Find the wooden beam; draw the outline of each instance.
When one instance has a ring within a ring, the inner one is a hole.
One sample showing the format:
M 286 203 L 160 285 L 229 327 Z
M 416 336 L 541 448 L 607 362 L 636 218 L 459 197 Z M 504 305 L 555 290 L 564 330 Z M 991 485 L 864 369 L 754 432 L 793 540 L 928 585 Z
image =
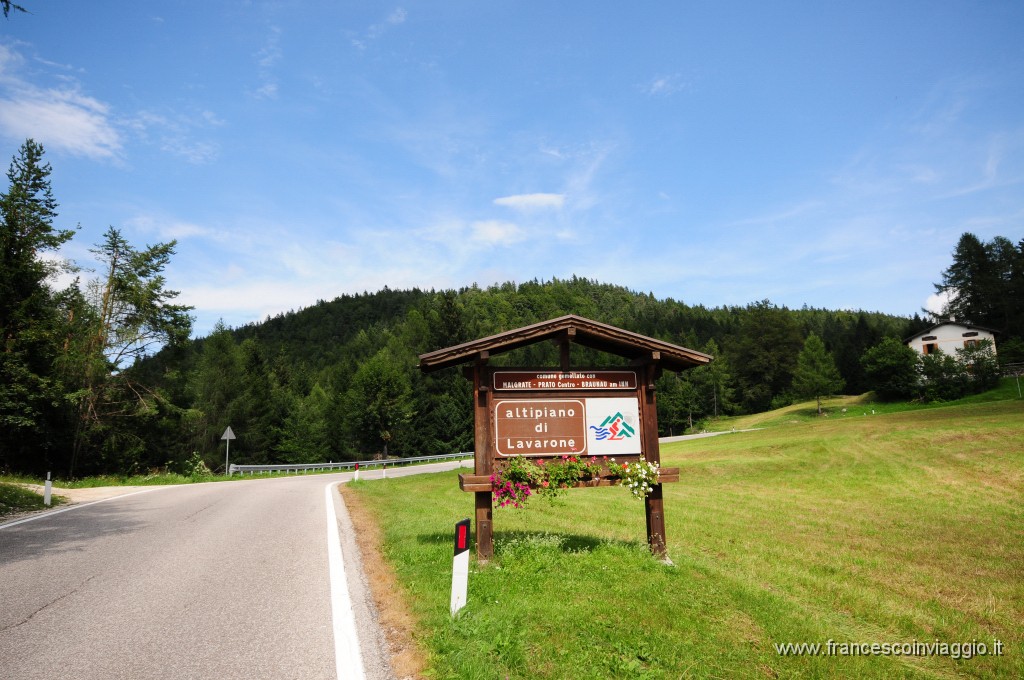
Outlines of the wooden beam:
M 682 370 L 707 364 L 713 359 L 709 355 L 578 316 L 569 315 L 454 346 L 419 355 L 419 368 L 427 373 L 474 360 L 482 349 L 496 355 L 544 340 L 557 338 L 564 333 L 568 334 L 570 341 L 627 358 L 641 357 L 644 361 L 657 352 L 656 361 L 660 361 L 673 370 Z

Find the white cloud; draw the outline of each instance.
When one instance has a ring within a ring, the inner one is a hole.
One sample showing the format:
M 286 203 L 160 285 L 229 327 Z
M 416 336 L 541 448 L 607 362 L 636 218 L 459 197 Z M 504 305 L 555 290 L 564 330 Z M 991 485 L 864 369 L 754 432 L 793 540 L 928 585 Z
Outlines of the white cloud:
M 1007 157 L 1014 160 L 1020 157 L 1019 151 L 1024 145 L 1024 131 L 1020 130 L 1011 133 L 996 133 L 989 141 L 984 152 L 981 151 L 981 144 L 978 144 L 974 154 L 975 162 L 965 166 L 972 176 L 967 179 L 968 184 L 955 189 L 944 196 L 945 198 L 958 197 L 996 188 L 1020 184 L 1024 179 L 1021 175 L 1009 174 L 1002 167 Z
M 82 92 L 77 83 L 62 76 L 63 85 L 48 88 L 38 86 L 22 78 L 17 72 L 24 63 L 24 58 L 10 47 L 0 45 L 0 135 L 12 140 L 36 139 L 50 150 L 59 150 L 94 159 L 120 160 L 125 154 L 125 143 L 132 137 L 155 144 L 164 152 L 178 156 L 194 164 L 208 163 L 219 155 L 219 146 L 211 141 L 191 139 L 196 129 L 222 126 L 223 122 L 210 110 L 202 110 L 191 117 L 177 114 L 165 115 L 144 110 L 129 116 L 117 116 L 108 104 Z M 66 72 L 70 67 L 60 66 Z
M 559 209 L 563 207 L 565 200 L 565 194 L 547 193 L 534 193 L 528 194 L 511 195 L 494 199 L 493 204 L 506 207 L 521 211 L 529 211 L 541 209 Z
M 21 55 L 10 47 L 0 45 L 0 134 L 11 139 L 21 140 L 32 137 L 52 149 L 61 149 L 76 155 L 102 159 L 117 158 L 122 152 L 122 138 L 112 123 L 110 107 L 97 99 L 84 94 L 75 86 L 41 88 L 24 80 L 16 73 L 25 61 Z
M 550 145 L 542 144 L 539 149 L 541 154 L 548 156 L 557 160 L 565 160 L 569 154 L 566 150 L 555 147 Z
M 271 27 L 269 35 L 264 45 L 255 55 L 260 84 L 253 93 L 257 98 L 272 99 L 277 97 L 279 88 L 277 79 L 275 75 L 275 68 L 284 55 L 280 45 L 281 30 L 277 27 Z
M 924 309 L 936 315 L 940 315 L 954 295 L 949 290 L 929 295 L 924 304 Z
M 785 223 L 799 217 L 804 217 L 810 212 L 819 210 L 824 205 L 821 201 L 813 200 L 808 200 L 778 212 L 762 214 L 738 220 L 731 222 L 732 226 L 756 226 L 771 225 L 779 223 Z
M 647 94 L 654 96 L 666 96 L 675 93 L 684 89 L 687 85 L 679 73 L 656 76 L 650 81 L 641 86 L 641 90 Z
M 212 237 L 216 235 L 212 230 L 197 224 L 180 220 L 159 218 L 151 215 L 139 215 L 125 221 L 125 226 L 143 233 L 155 233 L 163 240 L 180 240 L 197 237 Z
M 219 117 L 214 112 L 207 110 L 201 112 L 200 116 L 207 125 L 219 127 L 225 125 L 225 121 Z
M 191 137 L 199 129 L 224 125 L 212 112 L 205 111 L 189 116 L 175 114 L 167 115 L 144 110 L 123 121 L 123 125 L 131 130 L 141 140 L 158 145 L 161 151 L 180 157 L 193 164 L 200 165 L 213 161 L 219 156 L 220 146 L 210 141 L 195 140 Z
M 364 52 L 369 46 L 370 42 L 382 37 L 390 27 L 397 26 L 404 23 L 407 19 L 407 11 L 400 7 L 395 9 L 387 15 L 383 22 L 370 25 L 366 30 L 364 35 L 351 38 L 351 44 L 359 50 Z
M 4 77 L 9 77 L 8 72 L 16 70 L 22 66 L 24 59 L 20 53 L 7 46 L 0 44 L 0 74 Z
M 471 226 L 471 238 L 475 241 L 483 243 L 487 245 L 508 246 L 521 241 L 525 239 L 525 234 L 521 228 L 514 223 L 497 220 L 484 220 L 475 222 Z

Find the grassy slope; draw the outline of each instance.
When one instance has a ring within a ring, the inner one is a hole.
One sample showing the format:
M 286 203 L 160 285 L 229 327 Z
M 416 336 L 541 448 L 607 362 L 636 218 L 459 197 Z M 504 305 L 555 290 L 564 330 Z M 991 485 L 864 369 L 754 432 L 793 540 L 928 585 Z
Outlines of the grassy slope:
M 469 605 L 454 622 L 447 616 L 453 522 L 472 514 L 472 497 L 459 491 L 454 474 L 359 484 L 358 496 L 375 511 L 384 529 L 385 549 L 419 619 L 437 677 L 895 677 L 1024 677 L 1024 514 L 1024 402 L 1006 401 L 846 418 L 816 419 L 798 425 L 664 446 L 663 462 L 682 467 L 682 482 L 665 486 L 669 549 L 675 568 L 663 566 L 645 553 L 643 507 L 618 488 L 573 491 L 561 507 L 535 501 L 528 511 L 495 511 L 496 559 L 471 573 Z M 955 660 L 947 657 L 782 657 L 773 644 L 829 641 L 845 642 L 1004 642 L 1004 655 Z
M 952 405 L 963 405 L 1019 399 L 1019 387 L 1013 378 L 1003 378 L 995 389 L 961 399 L 952 404 L 937 402 L 880 402 L 872 392 L 854 396 L 836 396 L 822 399 L 822 406 L 826 418 L 852 418 L 891 413 L 942 408 Z M 797 424 L 819 419 L 816 401 L 812 400 L 795 404 L 772 411 L 742 416 L 727 416 L 711 420 L 708 425 L 708 431 L 724 431 Z
M 20 485 L 0 482 L 0 518 L 20 512 L 40 510 L 45 509 L 44 496 L 29 489 L 24 488 Z M 50 500 L 53 505 L 60 505 L 63 501 L 62 497 L 53 495 Z

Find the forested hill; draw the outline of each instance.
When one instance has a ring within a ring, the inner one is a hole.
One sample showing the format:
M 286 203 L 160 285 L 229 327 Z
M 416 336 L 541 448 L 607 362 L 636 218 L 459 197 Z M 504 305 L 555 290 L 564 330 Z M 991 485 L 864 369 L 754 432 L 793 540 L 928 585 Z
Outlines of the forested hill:
M 235 329 L 219 327 L 210 335 L 174 350 L 168 349 L 135 367 L 141 382 L 158 385 L 165 406 L 147 438 L 145 459 L 152 464 L 177 463 L 197 452 L 213 467 L 219 459 L 219 436 L 229 424 L 239 439 L 232 446 L 232 461 L 295 462 L 350 459 L 386 452 L 390 455 L 429 454 L 472 449 L 472 420 L 468 384 L 456 369 L 424 376 L 415 368 L 419 354 L 571 313 L 712 354 L 716 359 L 711 368 L 664 376 L 659 387 L 659 420 L 666 434 L 713 414 L 760 411 L 788 402 L 798 354 L 811 334 L 819 337 L 838 368 L 849 394 L 867 390 L 859 357 L 885 337 L 907 337 L 926 322 L 876 313 L 811 309 L 790 310 L 762 300 L 743 307 L 706 308 L 575 277 L 571 279 L 444 291 L 391 290 L 351 295 Z M 521 365 L 555 365 L 558 356 L 545 342 L 494 360 Z M 573 362 L 614 363 L 614 359 L 576 348 Z
M 408 338 L 410 330 L 418 332 L 414 340 L 427 342 L 408 348 L 414 355 L 571 313 L 700 350 L 712 339 L 722 348 L 726 338 L 735 335 L 740 323 L 752 310 L 775 309 L 799 328 L 803 337 L 812 332 L 820 336 L 840 363 L 852 345 L 858 357 L 866 340 L 871 345 L 886 336 L 903 337 L 929 324 L 916 315 L 912 319 L 871 312 L 832 311 L 807 308 L 793 311 L 764 300 L 747 306 L 710 309 L 632 291 L 624 287 L 575 278 L 563 281 L 507 283 L 483 289 L 476 286 L 455 291 L 392 290 L 386 287 L 378 292 L 349 295 L 229 330 L 236 344 L 253 339 L 267 356 L 284 356 L 305 368 L 321 369 L 343 357 L 363 354 L 349 345 L 358 337 L 382 332 Z M 201 353 L 207 338 L 196 339 L 186 354 Z M 843 377 L 856 380 L 855 360 Z
M 416 308 L 424 299 L 435 294 L 419 290 L 393 291 L 386 287 L 380 292 L 341 296 L 330 302 L 322 301 L 311 307 L 268 318 L 260 323 L 251 323 L 233 331 L 232 335 L 239 342 L 249 339 L 258 340 L 267 354 L 276 355 L 283 353 L 303 364 L 320 365 L 331 362 L 335 351 L 348 343 L 361 331 L 384 327 L 393 327 L 404 321 L 410 310 Z

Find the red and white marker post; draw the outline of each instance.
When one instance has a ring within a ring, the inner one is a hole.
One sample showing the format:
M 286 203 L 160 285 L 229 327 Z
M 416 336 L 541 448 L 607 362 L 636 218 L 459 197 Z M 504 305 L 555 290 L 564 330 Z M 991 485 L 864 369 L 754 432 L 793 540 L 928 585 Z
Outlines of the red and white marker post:
M 471 520 L 467 518 L 456 524 L 455 533 L 453 565 L 452 586 L 450 612 L 453 617 L 466 604 L 468 584 L 469 562 L 470 524 Z

